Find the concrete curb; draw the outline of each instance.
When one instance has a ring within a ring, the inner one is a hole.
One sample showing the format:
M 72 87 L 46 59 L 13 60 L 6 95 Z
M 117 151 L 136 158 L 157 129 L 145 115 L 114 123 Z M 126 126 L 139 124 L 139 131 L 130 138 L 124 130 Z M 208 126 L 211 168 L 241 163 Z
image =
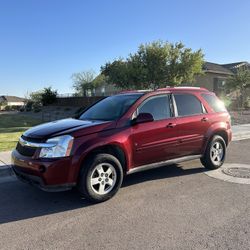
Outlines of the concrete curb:
M 241 132 L 243 133 L 238 133 L 234 135 L 233 136 L 232 141 L 238 141 L 243 140 L 250 139 L 250 132 L 245 133 L 247 132 L 245 132 Z
M 2 179 L 8 177 L 13 177 L 15 175 L 12 169 L 10 155 L 11 157 L 11 151 L 6 151 L 8 152 L 0 152 L 0 179 Z
M 14 174 L 13 170 L 12 169 L 11 165 L 0 165 L 0 178 L 3 178 L 9 176 L 13 176 Z

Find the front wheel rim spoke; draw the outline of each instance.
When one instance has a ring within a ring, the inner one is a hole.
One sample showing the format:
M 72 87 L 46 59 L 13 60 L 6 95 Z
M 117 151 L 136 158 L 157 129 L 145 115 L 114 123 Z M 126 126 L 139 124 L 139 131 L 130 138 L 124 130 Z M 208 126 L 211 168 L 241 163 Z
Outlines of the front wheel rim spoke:
M 103 168 L 100 164 L 96 169 L 99 175 L 100 176 L 104 171 L 103 172 Z
M 99 180 L 99 178 L 92 178 L 91 181 L 92 186 L 100 183 Z
M 100 184 L 99 187 L 98 192 L 101 194 L 103 194 L 105 190 L 105 185 L 104 184 Z
M 107 183 L 109 186 L 113 186 L 113 181 L 114 183 L 113 179 L 109 178 Z
M 108 174 L 109 177 L 112 173 L 111 167 L 110 169 L 109 167 L 105 173 Z

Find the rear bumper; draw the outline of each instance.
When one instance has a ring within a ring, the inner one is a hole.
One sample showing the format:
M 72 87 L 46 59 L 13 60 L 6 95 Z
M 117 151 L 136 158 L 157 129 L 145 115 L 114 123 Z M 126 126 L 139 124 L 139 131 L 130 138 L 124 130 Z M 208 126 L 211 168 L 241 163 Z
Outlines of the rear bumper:
M 12 167 L 18 179 L 24 182 L 32 185 L 37 187 L 42 190 L 51 192 L 55 192 L 69 190 L 77 184 L 72 180 L 71 165 L 71 158 L 49 159 L 51 160 L 31 159 L 33 158 L 23 156 L 15 150 L 12 153 Z

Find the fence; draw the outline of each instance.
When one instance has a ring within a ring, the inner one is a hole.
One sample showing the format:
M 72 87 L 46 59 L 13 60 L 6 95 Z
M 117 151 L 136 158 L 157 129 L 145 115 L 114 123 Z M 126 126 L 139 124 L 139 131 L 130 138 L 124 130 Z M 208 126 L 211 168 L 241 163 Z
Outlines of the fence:
M 98 101 L 99 100 L 104 98 L 104 96 L 94 96 L 92 97 L 58 97 L 53 105 L 54 106 L 65 106 L 82 107 L 86 107 Z

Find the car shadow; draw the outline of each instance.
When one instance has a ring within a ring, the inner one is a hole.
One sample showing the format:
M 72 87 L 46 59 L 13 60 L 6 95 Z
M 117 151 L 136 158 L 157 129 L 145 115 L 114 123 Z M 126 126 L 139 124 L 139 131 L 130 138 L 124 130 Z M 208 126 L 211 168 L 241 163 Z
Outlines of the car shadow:
M 183 165 L 181 164 L 174 164 L 172 165 L 165 166 L 155 169 L 153 169 L 142 172 L 139 172 L 126 176 L 123 183 L 123 187 L 124 187 L 144 182 L 149 181 L 169 178 L 181 176 L 196 174 L 206 172 L 207 170 L 199 164 L 195 164 L 196 167 L 191 166 L 191 168 L 183 167 Z
M 74 190 L 64 192 L 52 193 L 44 192 L 19 181 L 10 181 L 12 182 L 0 183 L 0 224 L 12 222 L 46 215 L 62 212 L 73 210 L 96 205 L 89 202 L 78 194 L 79 193 Z M 183 168 L 182 165 L 170 165 L 172 166 L 163 167 L 156 169 L 138 173 L 126 176 L 123 183 L 122 187 L 125 187 L 149 181 L 194 174 L 201 173 L 205 171 L 204 167 L 193 168 Z

